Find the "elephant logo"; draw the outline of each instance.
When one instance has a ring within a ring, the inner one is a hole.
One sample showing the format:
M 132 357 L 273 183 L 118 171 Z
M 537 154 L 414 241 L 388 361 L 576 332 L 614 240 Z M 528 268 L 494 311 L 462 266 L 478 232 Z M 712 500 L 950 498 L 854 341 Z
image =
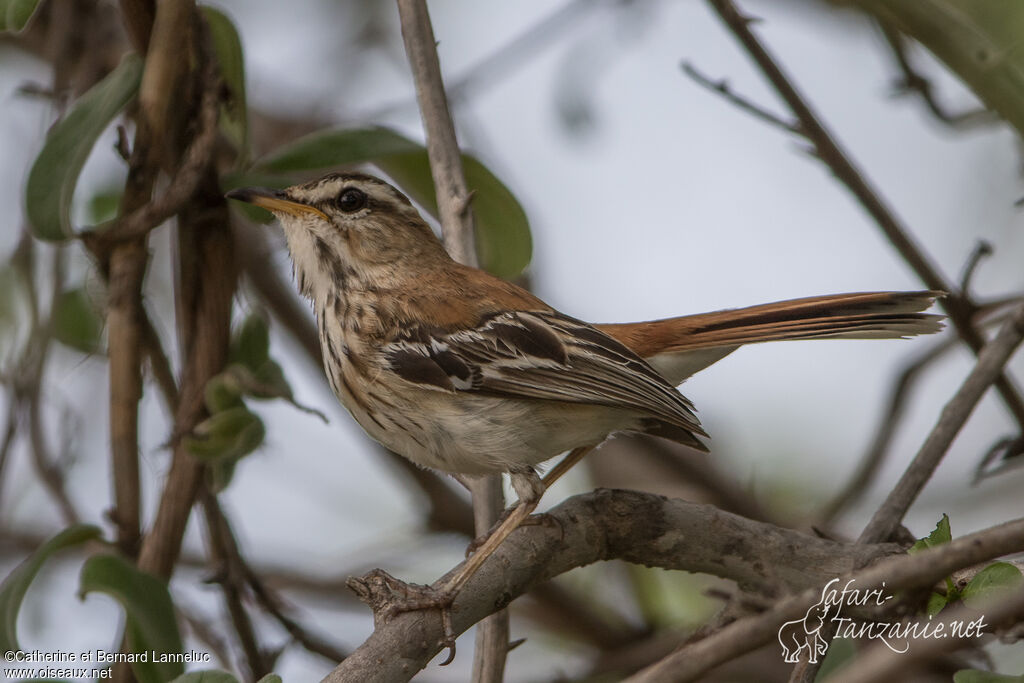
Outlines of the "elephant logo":
M 783 623 L 778 632 L 778 638 L 784 654 L 784 661 L 788 663 L 795 663 L 800 660 L 801 652 L 806 648 L 808 663 L 817 663 L 819 655 L 825 655 L 829 643 L 821 634 L 822 629 L 831 620 L 830 612 L 834 611 L 838 614 L 838 606 L 825 601 L 824 590 L 822 600 L 810 607 L 803 618 Z

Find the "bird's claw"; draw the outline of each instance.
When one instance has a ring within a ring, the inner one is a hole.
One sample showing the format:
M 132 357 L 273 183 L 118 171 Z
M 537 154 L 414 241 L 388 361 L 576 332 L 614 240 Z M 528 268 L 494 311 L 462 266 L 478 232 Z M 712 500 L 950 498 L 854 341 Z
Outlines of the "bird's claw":
M 387 622 L 401 613 L 424 610 L 438 609 L 442 620 L 443 636 L 440 644 L 449 654 L 441 665 L 446 666 L 454 660 L 456 649 L 451 609 L 457 592 L 442 588 L 438 589 L 431 586 L 404 582 L 379 569 L 375 569 L 363 577 L 349 579 L 348 584 L 362 601 L 370 606 L 376 617 Z

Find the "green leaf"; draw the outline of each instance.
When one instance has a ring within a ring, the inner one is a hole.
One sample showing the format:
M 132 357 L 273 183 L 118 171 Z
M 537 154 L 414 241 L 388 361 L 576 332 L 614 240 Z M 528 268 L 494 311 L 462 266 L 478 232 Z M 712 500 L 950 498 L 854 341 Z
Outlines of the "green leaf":
M 235 386 L 245 395 L 264 400 L 278 398 L 292 400 L 293 394 L 290 386 L 284 376 L 283 371 L 275 361 L 268 360 L 255 372 L 240 364 L 232 364 L 225 372 L 231 379 Z
M 326 129 L 309 134 L 278 149 L 259 161 L 256 166 L 257 171 L 273 173 L 290 173 L 322 169 L 337 166 L 371 162 L 397 154 L 416 153 L 425 153 L 425 148 L 389 129 L 381 127 L 356 129 Z
M 1012 0 L 844 0 L 844 4 L 854 5 L 919 42 L 961 78 L 988 107 L 998 113 L 1017 129 L 1018 135 L 1024 135 L 1024 52 L 1021 48 L 1021 37 L 1024 33 L 1024 2 Z
M 326 424 L 329 420 L 321 411 L 298 403 L 295 399 L 291 388 L 280 365 L 272 359 L 268 360 L 254 372 L 245 366 L 237 363 L 229 366 L 219 377 L 223 377 L 226 384 L 242 394 L 258 400 L 266 400 L 278 398 L 286 400 L 294 407 L 304 412 L 317 416 Z
M 293 173 L 361 163 L 372 163 L 377 166 L 416 201 L 436 217 L 437 213 L 436 196 L 426 148 L 386 128 L 325 130 L 310 134 L 273 152 L 257 164 L 256 171 L 264 173 Z M 532 240 L 527 216 L 515 197 L 487 167 L 471 155 L 462 154 L 467 186 L 473 193 L 472 205 L 476 221 L 477 251 L 483 268 L 501 277 L 510 278 L 517 276 L 529 263 L 532 251 Z
M 169 683 L 238 683 L 238 680 L 231 674 L 227 672 L 216 670 L 207 670 L 203 671 L 193 671 L 179 676 Z
M 226 373 L 220 373 L 209 380 L 205 388 L 204 398 L 207 409 L 212 415 L 235 407 L 244 407 L 241 391 L 237 382 Z
M 249 454 L 261 445 L 265 436 L 265 428 L 261 419 L 243 405 L 214 414 L 197 425 L 190 436 L 185 438 L 184 445 L 191 454 L 202 462 L 210 462 L 222 459 L 236 460 Z
M 973 609 L 980 609 L 986 606 L 991 606 L 997 599 L 1007 597 L 1012 591 L 1019 590 L 1024 583 L 1024 576 L 1015 565 L 1005 562 L 994 562 L 977 573 L 962 591 L 962 598 L 964 603 Z
M 815 681 L 824 681 L 853 659 L 857 653 L 855 644 L 853 640 L 848 638 L 835 638 L 830 644 Z
M 271 673 L 261 678 L 257 683 L 282 683 L 282 679 L 279 675 Z
M 7 362 L 14 362 L 20 355 L 29 335 L 29 326 L 27 322 L 30 306 L 29 293 L 22 269 L 9 263 L 0 266 L 0 371 L 4 370 Z
M 174 607 L 166 584 L 159 579 L 140 570 L 119 556 L 103 554 L 90 557 L 83 566 L 80 577 L 80 593 L 82 597 L 92 592 L 105 593 L 119 602 L 125 613 L 126 650 L 133 653 L 155 652 L 159 655 L 173 655 L 182 653 L 182 642 L 175 616 Z M 149 662 L 132 662 L 132 669 L 139 683 L 162 683 L 183 674 L 184 666 L 181 662 L 153 662 L 151 657 Z
M 497 276 L 508 279 L 518 276 L 530 262 L 532 254 L 532 239 L 526 214 L 512 193 L 480 162 L 471 156 L 463 155 L 463 162 L 467 185 L 472 192 L 472 206 L 476 222 L 476 248 L 481 267 Z M 435 190 L 425 149 L 418 154 L 401 154 L 380 159 L 374 162 L 418 203 L 425 207 L 434 217 L 438 215 Z
M 103 321 L 95 310 L 84 288 L 77 288 L 63 292 L 59 295 L 52 315 L 53 335 L 60 342 L 70 347 L 88 354 L 99 352 L 101 348 L 101 337 Z
M 110 221 L 116 218 L 118 214 L 123 193 L 123 188 L 117 187 L 113 187 L 99 192 L 93 195 L 88 202 L 87 211 L 87 219 L 91 224 L 96 225 Z
M 933 617 L 939 613 L 950 601 L 950 598 L 946 595 L 933 591 L 930 596 L 926 608 L 926 613 L 929 617 Z
M 265 317 L 257 313 L 252 313 L 246 317 L 233 336 L 229 353 L 229 362 L 240 364 L 255 372 L 269 359 L 269 326 Z
M 142 62 L 137 56 L 129 55 L 123 59 L 120 65 L 82 96 L 73 106 L 66 116 L 51 129 L 43 148 L 32 166 L 26 186 L 26 205 L 27 215 L 34 234 L 41 239 L 56 241 L 67 239 L 73 232 L 70 219 L 70 206 L 81 170 L 100 134 L 134 96 L 138 88 L 142 71 Z
M 221 11 L 209 6 L 203 6 L 202 9 L 208 25 L 214 49 L 228 93 L 228 100 L 225 105 L 221 119 L 221 125 L 230 140 L 235 144 L 239 151 L 239 163 L 243 164 L 247 162 L 249 153 L 247 107 L 243 50 L 237 29 L 231 19 Z
M 951 533 L 949 519 L 944 513 L 935 528 L 928 536 L 917 541 L 907 552 L 913 554 L 951 541 Z
M 1024 683 L 1024 675 L 1017 676 L 1005 675 L 987 671 L 979 670 L 960 670 L 955 673 L 953 677 L 954 683 Z
M 17 618 L 22 602 L 29 587 L 43 565 L 49 557 L 60 550 L 100 538 L 102 533 L 97 526 L 80 524 L 69 527 L 43 544 L 24 561 L 15 568 L 0 585 L 0 652 L 15 651 L 21 649 L 18 644 L 16 628 Z
M 17 33 L 24 29 L 40 4 L 40 0 L 0 0 L 0 31 L 5 31 Z
M 218 494 L 224 491 L 229 485 L 232 480 L 236 468 L 237 460 L 225 459 L 220 459 L 214 461 L 208 465 L 206 475 L 207 485 L 212 493 Z

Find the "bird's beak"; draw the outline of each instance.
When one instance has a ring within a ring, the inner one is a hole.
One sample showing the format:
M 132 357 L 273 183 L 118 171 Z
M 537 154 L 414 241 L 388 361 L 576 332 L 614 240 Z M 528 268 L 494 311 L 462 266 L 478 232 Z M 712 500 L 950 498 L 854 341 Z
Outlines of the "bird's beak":
M 312 206 L 287 198 L 282 191 L 258 187 L 249 187 L 232 190 L 225 194 L 226 198 L 246 202 L 270 211 L 276 214 L 281 213 L 297 216 L 305 214 L 313 214 L 325 220 L 329 219 L 323 212 Z

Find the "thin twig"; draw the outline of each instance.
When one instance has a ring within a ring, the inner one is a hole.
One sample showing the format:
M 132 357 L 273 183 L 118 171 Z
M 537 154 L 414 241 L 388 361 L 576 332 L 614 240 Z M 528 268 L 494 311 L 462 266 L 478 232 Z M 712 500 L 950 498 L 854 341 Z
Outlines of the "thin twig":
M 230 656 L 227 644 L 222 636 L 203 615 L 197 614 L 191 610 L 183 607 L 181 597 L 176 595 L 174 600 L 176 613 L 181 621 L 183 621 L 194 637 L 206 646 L 223 668 L 237 672 Z
M 37 385 L 30 391 L 25 408 L 27 412 L 29 436 L 33 463 L 37 474 L 47 491 L 59 508 L 62 518 L 67 525 L 78 523 L 81 518 L 64 486 L 65 481 L 64 473 L 59 465 L 49 452 L 43 426 L 39 393 Z
M 6 398 L 7 406 L 4 435 L 0 447 L 0 501 L 2 501 L 4 475 L 6 471 L 6 467 L 11 449 L 17 435 L 18 425 L 18 418 L 17 403 L 15 399 L 15 393 L 10 387 L 6 387 Z M 0 505 L 0 510 L 3 510 L 2 505 Z
M 740 12 L 730 0 L 708 0 L 711 7 L 737 39 L 796 117 L 802 134 L 813 146 L 817 157 L 830 168 L 835 176 L 857 199 L 902 257 L 929 289 L 949 293 L 940 302 L 961 338 L 978 355 L 984 345 L 984 338 L 971 322 L 976 308 L 968 299 L 956 290 L 912 236 L 909 231 L 836 141 L 779 65 L 749 28 L 751 20 Z M 1002 374 L 995 382 L 1001 396 L 1020 428 L 1024 433 L 1024 400 L 1009 378 Z
M 427 145 L 431 171 L 434 180 L 444 243 L 449 254 L 458 262 L 472 266 L 477 265 L 471 196 L 464 177 L 461 154 L 447 100 L 436 48 L 436 42 L 425 0 L 397 0 L 405 49 L 414 78 L 421 115 L 427 135 Z M 473 681 L 499 683 L 503 678 L 509 638 L 508 612 L 504 610 L 481 623 L 477 632 Z M 504 506 L 500 474 L 475 480 L 472 489 L 476 533 L 485 534 L 497 520 Z M 449 659 L 455 655 L 453 646 Z
M 938 102 L 934 95 L 932 82 L 917 71 L 911 63 L 906 47 L 906 40 L 898 30 L 886 22 L 878 21 L 879 27 L 897 62 L 903 76 L 897 85 L 901 93 L 916 93 L 925 104 L 936 119 L 954 129 L 965 130 L 995 124 L 999 118 L 990 110 L 983 108 L 971 109 L 955 114 L 947 112 Z
M 841 491 L 819 513 L 821 524 L 827 527 L 867 491 L 885 461 L 898 424 L 905 412 L 909 396 L 927 368 L 958 345 L 958 337 L 947 337 L 916 357 L 904 367 L 893 383 L 887 408 L 866 454 L 862 457 L 855 473 Z M 1024 300 L 1016 297 L 1009 300 L 1002 300 L 986 304 L 979 309 L 978 326 L 993 327 L 1004 322 L 1010 313 L 1006 309 L 1008 303 L 1017 303 Z
M 96 232 L 83 235 L 83 239 L 99 239 L 105 241 L 116 241 L 140 237 L 161 224 L 179 211 L 194 194 L 209 164 L 215 148 L 217 130 L 218 110 L 222 97 L 221 84 L 216 63 L 211 61 L 205 66 L 201 80 L 202 94 L 197 119 L 196 131 L 182 158 L 181 164 L 163 194 L 127 215 L 117 219 L 108 226 L 101 226 Z
M 788 121 L 764 107 L 736 93 L 725 79 L 715 81 L 698 70 L 690 63 L 684 61 L 681 65 L 682 71 L 699 85 L 718 94 L 738 108 L 770 125 L 792 134 L 803 135 L 798 123 L 792 121 Z
M 255 681 L 271 671 L 271 665 L 259 644 L 250 618 L 242 601 L 245 583 L 245 576 L 239 561 L 239 550 L 232 530 L 219 505 L 216 496 L 203 487 L 200 494 L 207 529 L 209 555 L 216 573 L 212 581 L 220 585 L 232 624 L 245 656 L 251 679 Z
M 152 374 L 164 398 L 169 414 L 175 414 L 179 398 L 177 384 L 171 364 L 163 348 L 158 335 L 150 318 L 143 309 L 142 316 L 142 339 Z
M 467 99 L 472 94 L 477 94 L 484 87 L 501 83 L 502 79 L 542 54 L 545 47 L 555 43 L 567 29 L 579 27 L 586 14 L 605 5 L 613 5 L 607 0 L 571 0 L 491 53 L 459 75 L 450 79 L 446 91 L 450 103 L 457 104 Z M 361 118 L 368 121 L 377 121 L 387 119 L 397 113 L 409 111 L 416 104 L 407 98 L 402 98 L 361 114 Z
M 238 559 L 246 580 L 256 599 L 264 610 L 274 618 L 289 634 L 295 641 L 308 651 L 318 655 L 335 664 L 344 660 L 349 655 L 346 651 L 325 639 L 311 632 L 297 621 L 285 613 L 281 606 L 281 600 L 265 583 L 260 577 L 248 564 L 239 551 Z
M 889 494 L 859 537 L 860 542 L 875 542 L 886 539 L 892 534 L 941 461 L 953 440 L 985 392 L 1002 370 L 1024 337 L 1024 304 L 1021 304 L 1003 325 L 996 337 L 983 349 L 974 368 L 954 396 L 945 406 L 936 425 L 899 481 Z
M 42 411 L 41 397 L 48 353 L 52 340 L 53 315 L 63 291 L 64 275 L 64 251 L 61 247 L 54 250 L 50 267 L 51 285 L 48 312 L 51 318 L 43 320 L 39 307 L 38 294 L 35 284 L 34 245 L 26 232 L 22 234 L 27 240 L 18 249 L 25 248 L 19 256 L 29 291 L 28 298 L 31 323 L 29 338 L 22 362 L 25 376 L 21 378 L 15 394 L 16 402 L 20 402 L 28 424 L 28 434 L 34 468 L 38 477 L 60 512 L 61 517 L 67 525 L 77 523 L 81 518 L 65 488 L 65 474 L 57 459 L 53 457 L 47 444 Z
M 348 656 L 343 650 L 322 638 L 311 633 L 295 620 L 284 613 L 280 606 L 280 600 L 263 582 L 250 566 L 241 551 L 231 525 L 214 495 L 204 488 L 201 492 L 201 498 L 207 519 L 213 557 L 222 570 L 218 581 L 223 587 L 231 616 L 255 680 L 271 669 L 270 664 L 256 642 L 251 623 L 240 601 L 244 586 L 248 586 L 261 606 L 282 625 L 295 641 L 309 651 L 319 655 L 336 664 Z
M 468 210 L 470 194 L 465 181 L 461 157 L 454 126 L 449 110 L 436 49 L 436 43 L 425 0 L 398 0 L 403 39 L 415 82 L 418 101 L 427 138 L 427 146 L 432 175 L 434 179 L 440 219 L 445 246 L 451 257 L 462 264 L 477 266 L 474 238 L 474 225 L 472 212 Z

